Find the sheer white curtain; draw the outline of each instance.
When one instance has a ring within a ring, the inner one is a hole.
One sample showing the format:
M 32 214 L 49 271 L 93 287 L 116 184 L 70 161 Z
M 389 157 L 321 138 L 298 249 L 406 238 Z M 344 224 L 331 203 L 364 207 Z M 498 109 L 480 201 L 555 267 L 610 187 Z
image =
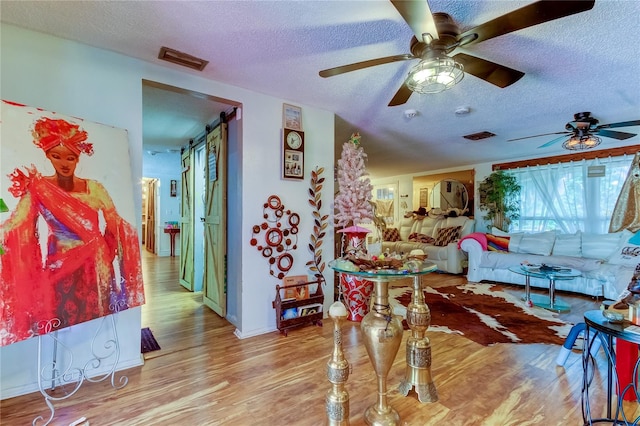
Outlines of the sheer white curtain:
M 509 231 L 539 232 L 553 230 L 564 233 L 573 233 L 579 230 L 588 233 L 607 233 L 615 204 L 622 187 L 633 158 L 631 155 L 620 157 L 599 159 L 531 167 L 509 170 L 517 179 L 522 187 L 520 203 L 520 217 L 511 223 Z M 604 176 L 596 177 L 588 177 L 589 166 L 604 166 Z

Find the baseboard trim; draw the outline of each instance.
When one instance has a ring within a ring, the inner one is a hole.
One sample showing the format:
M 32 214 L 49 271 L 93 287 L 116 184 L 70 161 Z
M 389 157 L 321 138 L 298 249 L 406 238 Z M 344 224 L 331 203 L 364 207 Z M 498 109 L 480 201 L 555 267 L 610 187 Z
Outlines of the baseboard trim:
M 39 384 L 36 381 L 31 383 L 28 383 L 18 386 L 7 388 L 3 388 L 0 397 L 1 400 L 12 398 L 36 392 L 40 392 Z M 119 362 L 118 366 L 116 369 L 116 373 L 128 369 L 144 365 L 144 359 L 141 354 L 138 358 L 134 358 L 124 362 Z M 104 367 L 93 371 L 92 378 L 104 375 L 110 372 L 112 365 L 105 365 Z M 51 388 L 50 384 L 43 386 L 45 390 Z

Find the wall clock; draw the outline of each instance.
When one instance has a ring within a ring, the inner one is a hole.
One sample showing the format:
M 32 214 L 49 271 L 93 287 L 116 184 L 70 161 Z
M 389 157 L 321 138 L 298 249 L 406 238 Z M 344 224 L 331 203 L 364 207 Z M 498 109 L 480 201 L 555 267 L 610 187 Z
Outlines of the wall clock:
M 283 131 L 283 146 L 282 177 L 285 179 L 304 179 L 304 131 L 285 128 Z
M 302 145 L 302 137 L 299 132 L 293 131 L 289 131 L 286 138 L 286 142 L 288 146 L 288 148 L 296 150 L 300 149 Z

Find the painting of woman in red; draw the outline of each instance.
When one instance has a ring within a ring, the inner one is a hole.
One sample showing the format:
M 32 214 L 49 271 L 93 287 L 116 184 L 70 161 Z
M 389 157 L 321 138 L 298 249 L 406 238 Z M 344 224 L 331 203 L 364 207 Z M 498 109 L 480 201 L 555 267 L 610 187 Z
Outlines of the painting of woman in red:
M 53 166 L 54 174 L 44 177 L 34 165 L 15 170 L 8 175 L 11 182 L 8 192 L 18 200 L 10 216 L 2 225 L 2 245 L 6 253 L 0 257 L 0 346 L 16 342 L 39 334 L 37 323 L 58 318 L 64 327 L 91 320 L 144 303 L 138 236 L 136 229 L 119 215 L 109 194 L 99 181 L 76 176 L 76 169 L 83 156 L 92 156 L 95 150 L 87 132 L 78 125 L 64 119 L 43 117 L 34 121 L 31 140 Z

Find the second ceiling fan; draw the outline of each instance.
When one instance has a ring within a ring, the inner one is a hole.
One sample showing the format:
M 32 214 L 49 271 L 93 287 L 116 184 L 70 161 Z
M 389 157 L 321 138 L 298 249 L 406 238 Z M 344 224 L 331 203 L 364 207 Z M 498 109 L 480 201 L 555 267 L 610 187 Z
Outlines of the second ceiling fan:
M 523 137 L 507 140 L 510 142 L 550 135 L 562 135 L 538 147 L 539 148 L 546 148 L 563 140 L 563 148 L 570 150 L 581 150 L 593 148 L 600 144 L 601 140 L 598 136 L 601 136 L 618 140 L 625 140 L 638 135 L 636 133 L 608 130 L 614 128 L 640 126 L 640 120 L 634 120 L 605 124 L 599 124 L 599 120 L 592 116 L 590 112 L 582 112 L 574 114 L 574 121 L 566 123 L 565 127 L 565 131 L 549 133 Z
M 426 93 L 434 93 L 445 90 L 460 81 L 466 72 L 499 87 L 504 88 L 518 81 L 525 73 L 466 53 L 448 54 L 460 47 L 467 47 L 498 36 L 553 20 L 589 10 L 594 6 L 595 0 L 552 1 L 539 1 L 508 13 L 478 26 L 461 34 L 457 25 L 447 13 L 432 13 L 426 0 L 410 1 L 391 0 L 391 2 L 414 32 L 410 45 L 410 53 L 373 59 L 323 70 L 318 73 L 322 77 L 328 77 L 388 63 L 416 59 L 420 59 L 418 65 L 412 69 L 408 77 L 388 105 L 395 106 L 406 103 L 413 92 Z

